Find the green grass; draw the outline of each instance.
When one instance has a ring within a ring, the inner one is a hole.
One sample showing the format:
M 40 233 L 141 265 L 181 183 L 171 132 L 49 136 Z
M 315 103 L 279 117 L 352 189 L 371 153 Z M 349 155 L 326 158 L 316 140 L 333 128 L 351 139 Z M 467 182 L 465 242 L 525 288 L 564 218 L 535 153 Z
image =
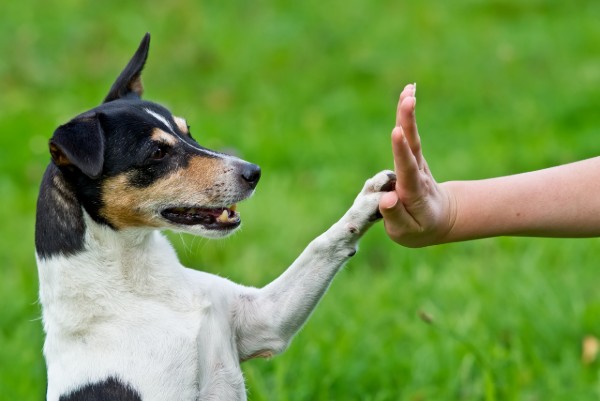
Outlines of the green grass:
M 188 119 L 199 142 L 214 149 L 233 148 L 243 157 L 261 165 L 264 174 L 255 197 L 240 206 L 246 222 L 241 234 L 219 242 L 172 236 L 184 263 L 251 285 L 261 286 L 283 271 L 307 243 L 341 215 L 368 176 L 391 165 L 389 138 L 398 94 L 406 82 L 418 82 L 418 120 L 428 161 L 438 180 L 473 179 L 530 170 L 598 155 L 600 116 L 600 3 L 592 0 L 574 2 L 531 0 L 378 1 L 230 2 L 179 0 L 143 3 L 128 0 L 93 2 L 39 0 L 4 2 L 0 16 L 0 388 L 0 400 L 42 400 L 46 383 L 33 242 L 34 209 L 38 183 L 48 158 L 46 143 L 56 126 L 98 103 L 147 30 L 153 35 L 149 61 L 145 72 L 146 98 L 161 102 Z M 284 354 L 268 361 L 251 361 L 243 364 L 251 400 L 528 400 L 595 400 L 600 398 L 600 364 L 582 365 L 580 355 L 583 336 L 600 336 L 599 241 L 501 238 L 415 250 L 404 249 L 388 241 L 380 224 L 365 237 L 359 253 L 339 275 L 311 319 Z M 424 313 L 433 318 L 431 325 L 419 317 Z

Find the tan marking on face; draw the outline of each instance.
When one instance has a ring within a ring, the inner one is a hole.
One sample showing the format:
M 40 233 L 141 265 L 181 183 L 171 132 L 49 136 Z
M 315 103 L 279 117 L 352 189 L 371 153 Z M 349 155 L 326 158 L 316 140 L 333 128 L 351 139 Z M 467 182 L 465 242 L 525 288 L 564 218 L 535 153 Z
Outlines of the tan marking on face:
M 186 120 L 180 117 L 174 116 L 173 117 L 173 118 L 177 126 L 181 132 L 185 134 L 189 134 L 189 131 L 188 126 Z
M 157 142 L 161 142 L 173 146 L 177 143 L 177 140 L 173 135 L 166 132 L 158 128 L 154 128 L 151 135 L 151 139 Z
M 219 197 L 219 189 L 224 183 L 220 180 L 226 169 L 222 159 L 196 156 L 189 160 L 189 164 L 156 181 L 152 185 L 142 188 L 133 187 L 130 183 L 131 173 L 124 173 L 106 180 L 102 188 L 104 206 L 99 213 L 116 228 L 121 229 L 131 227 L 158 227 L 165 226 L 165 222 L 160 215 L 160 211 L 165 208 L 178 206 L 187 207 L 220 204 Z

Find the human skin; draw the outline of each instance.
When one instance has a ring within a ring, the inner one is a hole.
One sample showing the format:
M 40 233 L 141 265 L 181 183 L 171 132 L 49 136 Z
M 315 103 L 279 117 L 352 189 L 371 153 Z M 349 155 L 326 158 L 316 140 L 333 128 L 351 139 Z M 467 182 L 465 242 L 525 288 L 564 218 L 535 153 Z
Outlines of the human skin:
M 416 85 L 408 84 L 402 92 L 397 106 L 396 123 L 391 135 L 393 156 L 397 181 L 395 191 L 384 194 L 379 204 L 388 236 L 397 243 L 409 247 L 421 247 L 444 243 L 498 236 L 583 237 L 600 236 L 600 157 L 526 173 L 473 181 L 452 181 L 439 184 L 435 180 L 423 155 L 415 117 L 416 97 Z

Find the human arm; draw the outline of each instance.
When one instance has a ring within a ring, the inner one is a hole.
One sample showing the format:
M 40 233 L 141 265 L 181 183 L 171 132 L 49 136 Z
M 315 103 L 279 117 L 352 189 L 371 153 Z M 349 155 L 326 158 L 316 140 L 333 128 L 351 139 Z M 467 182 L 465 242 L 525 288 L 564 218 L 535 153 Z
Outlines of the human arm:
M 408 85 L 402 92 L 398 106 L 396 126 L 392 133 L 392 144 L 397 181 L 396 191 L 384 195 L 379 203 L 388 235 L 397 243 L 411 247 L 419 247 L 443 243 L 506 235 L 556 237 L 591 237 L 600 235 L 600 157 L 527 173 L 475 181 L 455 181 L 438 184 L 433 177 L 422 154 L 415 116 L 415 85 Z

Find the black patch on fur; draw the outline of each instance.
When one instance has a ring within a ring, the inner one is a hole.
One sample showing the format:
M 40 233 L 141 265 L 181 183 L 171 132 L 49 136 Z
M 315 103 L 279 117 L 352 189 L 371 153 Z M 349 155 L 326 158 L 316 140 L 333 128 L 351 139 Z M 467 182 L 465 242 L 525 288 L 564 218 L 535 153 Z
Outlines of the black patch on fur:
M 58 401 L 142 401 L 141 397 L 139 393 L 129 385 L 123 383 L 118 379 L 114 377 L 110 377 L 103 381 L 90 384 L 81 387 L 66 395 L 61 395 Z
M 35 235 L 35 242 L 37 254 L 41 258 L 48 258 L 59 254 L 71 255 L 83 250 L 85 229 L 82 210 L 72 186 L 54 164 L 50 164 L 46 170 L 42 181 L 37 204 L 37 209 Z

